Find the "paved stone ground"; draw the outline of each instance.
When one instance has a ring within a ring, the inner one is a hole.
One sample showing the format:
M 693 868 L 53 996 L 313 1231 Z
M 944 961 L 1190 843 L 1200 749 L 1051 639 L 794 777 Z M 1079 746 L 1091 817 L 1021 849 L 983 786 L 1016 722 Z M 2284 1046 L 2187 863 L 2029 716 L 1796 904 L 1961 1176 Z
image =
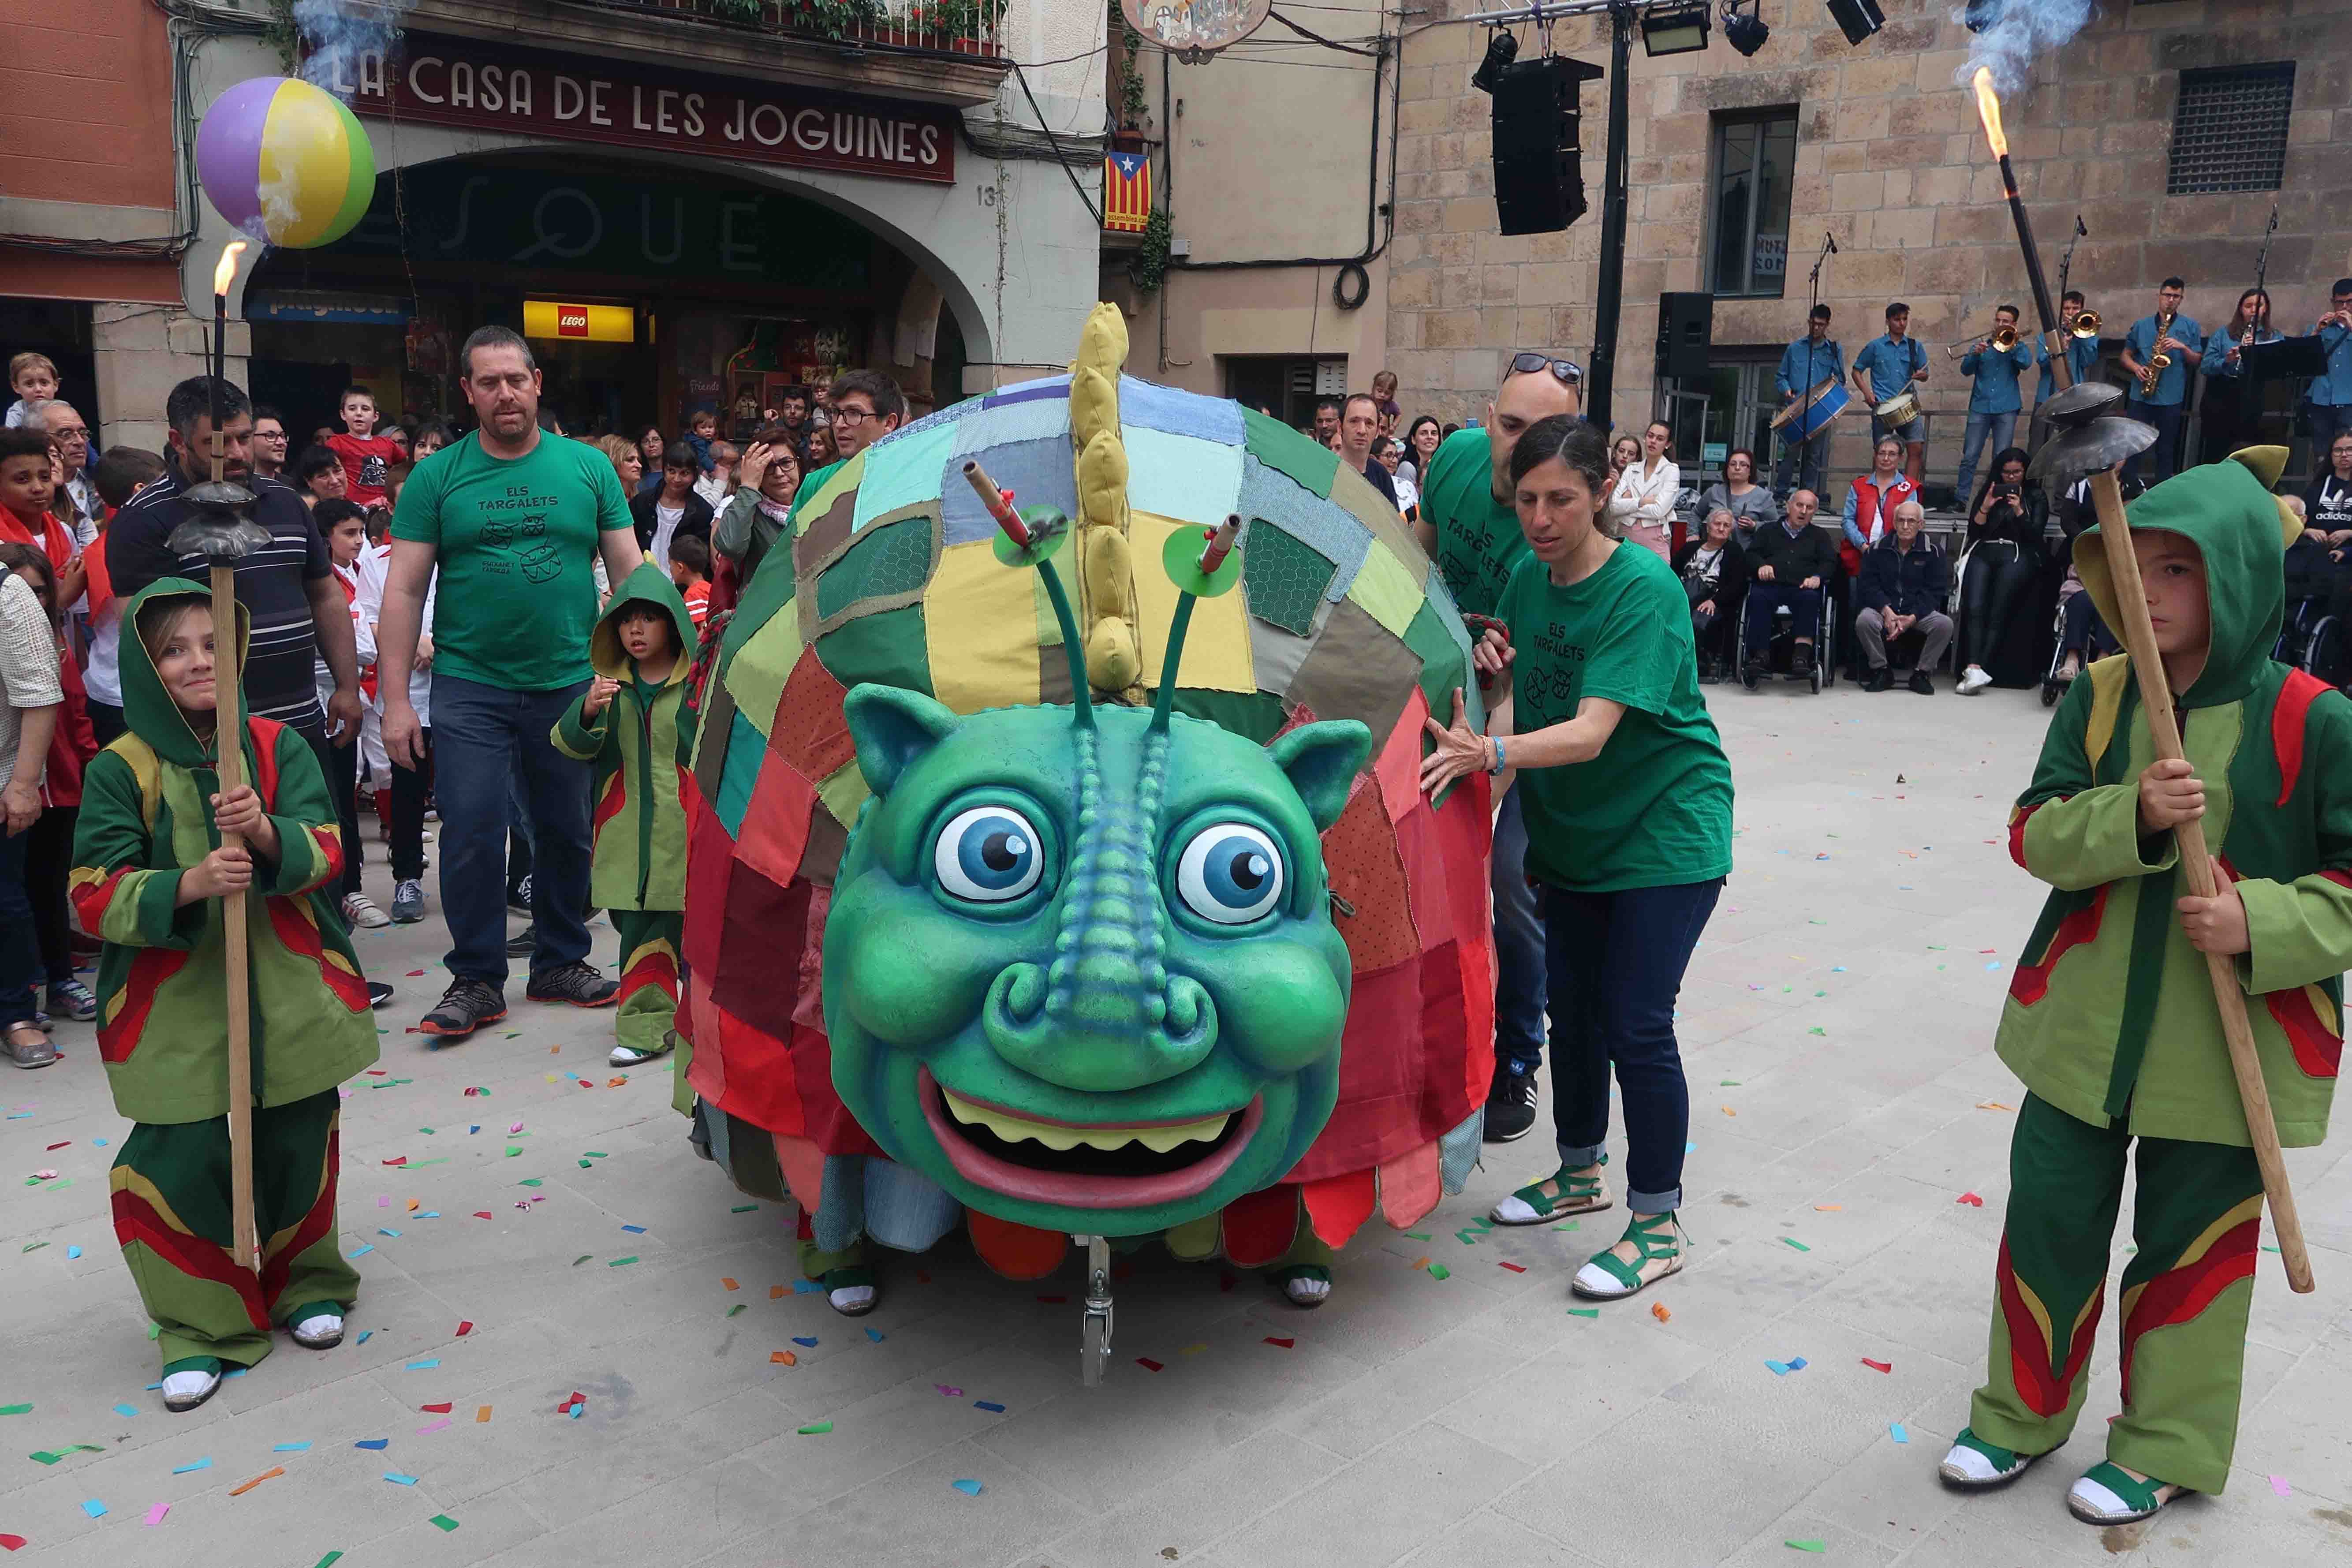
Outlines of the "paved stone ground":
M 2240 1468 L 2228 1492 L 2105 1536 L 2069 1519 L 2062 1497 L 2115 1408 L 2112 1313 L 2080 1439 L 2003 1495 L 1956 1498 L 1932 1473 L 1979 1373 L 2005 1171 L 2014 1082 L 1989 1052 L 1991 1022 L 2037 897 L 1996 841 L 2044 724 L 2032 694 L 1864 697 L 1843 684 L 1828 695 L 1714 693 L 1739 780 L 1739 865 L 1682 1000 L 1695 1112 L 1688 1176 L 1695 1267 L 1663 1288 L 1591 1320 L 1568 1316 L 1568 1274 L 1616 1225 L 1455 1238 L 1488 1202 L 1548 1167 L 1540 1138 L 1506 1149 L 1412 1239 L 1381 1230 L 1349 1249 L 1332 1304 L 1310 1316 L 1215 1269 L 1147 1259 L 1119 1286 L 1118 1365 L 1104 1389 L 1078 1385 L 1076 1310 L 1075 1265 L 1043 1287 L 997 1282 L 956 1244 L 891 1267 L 881 1310 L 856 1323 L 791 1290 L 790 1213 L 744 1202 L 688 1152 L 661 1072 L 607 1088 L 610 1018 L 519 1004 L 506 1026 L 437 1054 L 401 1030 L 437 992 L 439 923 L 362 935 L 362 953 L 404 992 L 385 1023 L 383 1076 L 361 1079 L 345 1110 L 343 1237 L 367 1277 L 352 1328 L 371 1337 L 320 1356 L 288 1345 L 192 1415 L 161 1411 L 152 1347 L 106 1220 L 105 1163 L 121 1139 L 85 1027 L 67 1030 L 68 1061 L 0 1084 L 0 1405 L 33 1404 L 0 1424 L 0 1531 L 27 1537 L 29 1563 L 307 1568 L 338 1550 L 348 1565 L 714 1563 L 1098 1565 L 1693 1564 L 1801 1562 L 1786 1542 L 1820 1542 L 1832 1563 L 1994 1568 L 2137 1557 L 2253 1565 L 2352 1558 L 2352 1164 L 2344 1146 L 2291 1155 L 2322 1290 L 2294 1298 L 2266 1253 L 2250 1342 Z M 26 1454 L 93 1444 L 47 1467 Z

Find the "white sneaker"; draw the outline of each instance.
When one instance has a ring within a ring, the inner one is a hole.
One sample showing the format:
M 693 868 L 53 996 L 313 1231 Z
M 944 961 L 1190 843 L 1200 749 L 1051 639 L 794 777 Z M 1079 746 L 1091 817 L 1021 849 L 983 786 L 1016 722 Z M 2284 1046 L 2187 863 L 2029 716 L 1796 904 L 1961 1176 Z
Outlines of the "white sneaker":
M 170 1374 L 163 1380 L 163 1390 L 166 1410 L 175 1413 L 190 1411 L 208 1400 L 218 1388 L 222 1381 L 221 1373 L 200 1371 L 185 1371 Z
M 1990 675 L 1980 666 L 1969 665 L 1957 686 L 1958 693 L 1965 695 L 1976 695 L 1992 683 Z
M 290 1331 L 295 1342 L 306 1348 L 322 1350 L 333 1347 L 341 1342 L 344 1327 L 343 1320 L 340 1315 L 330 1313 L 318 1313 L 293 1325 Z
M 671 1047 L 666 1043 L 660 1049 L 646 1051 L 625 1045 L 615 1045 L 608 1058 L 609 1065 L 621 1068 L 633 1068 L 656 1060 L 668 1054 Z
M 351 893 L 342 900 L 341 911 L 346 921 L 352 926 L 368 929 L 388 928 L 391 919 L 363 893 Z

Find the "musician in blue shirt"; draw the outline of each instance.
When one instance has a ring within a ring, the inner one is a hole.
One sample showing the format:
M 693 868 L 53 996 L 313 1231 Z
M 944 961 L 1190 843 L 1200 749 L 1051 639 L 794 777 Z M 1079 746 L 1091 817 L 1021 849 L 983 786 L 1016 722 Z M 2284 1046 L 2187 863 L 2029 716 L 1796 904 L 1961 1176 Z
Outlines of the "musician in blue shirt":
M 2060 390 L 2046 341 L 2036 340 L 2036 361 L 2040 374 L 2035 411 L 2030 426 L 2029 448 L 2037 450 L 2048 433 L 2049 419 L 2042 410 Z M 2102 340 L 2096 334 L 2069 338 L 2066 357 L 2072 374 L 2072 384 L 2079 385 L 2092 379 L 2101 353 Z M 2066 330 L 2086 310 L 2086 300 L 2080 290 L 2068 289 L 2063 297 L 2060 312 L 2062 331 Z
M 2152 447 L 2158 479 L 2170 479 L 2176 470 L 2179 439 L 2191 374 L 2203 357 L 2204 334 L 2198 321 L 2180 313 L 2186 283 L 2179 277 L 2168 277 L 2159 287 L 2157 311 L 2136 321 L 2126 335 L 2120 363 L 2133 382 L 2126 401 L 2126 415 L 2157 429 L 2158 438 Z M 2152 392 L 2142 392 L 2140 383 L 2150 359 L 2160 351 L 2170 362 L 2159 372 Z M 2122 473 L 2126 479 L 2136 477 L 2143 453 L 2128 459 Z M 2168 314 L 2171 317 L 2168 332 L 2158 334 L 2159 321 Z
M 2314 329 L 2326 355 L 2325 373 L 2312 380 L 2308 393 L 2315 450 L 2324 462 L 2336 436 L 2352 428 L 2352 277 L 2340 278 L 2333 284 L 2330 312 L 2319 319 Z
M 2256 343 L 2278 342 L 2284 335 L 2272 326 L 2270 298 L 2265 289 L 2249 289 L 2242 295 L 2230 321 L 2214 331 L 2205 344 L 2202 363 L 2206 381 L 2200 409 L 2200 436 L 2203 462 L 2221 461 L 2242 447 L 2259 443 L 2262 391 L 2258 382 L 2249 384 L 2242 350 L 2250 330 Z
M 2022 406 L 2018 379 L 2033 363 L 2032 348 L 2017 331 L 2020 310 L 2014 304 L 2002 304 L 1994 310 L 1994 333 L 1981 340 L 1960 360 L 1960 373 L 1972 378 L 1962 458 L 1956 480 L 1956 492 L 1962 497 L 1971 495 L 1977 468 L 1990 437 L 1993 451 L 2010 448 L 2016 418 Z M 2011 346 L 2004 351 L 1993 346 L 1992 336 L 2005 330 L 2012 335 Z
M 1926 422 L 1923 415 L 1916 415 L 1896 426 L 1878 417 L 1874 410 L 1927 378 L 1927 362 L 1925 349 L 1907 335 L 1911 307 L 1897 300 L 1887 305 L 1885 315 L 1887 331 L 1856 355 L 1852 373 L 1853 383 L 1873 407 L 1873 437 L 1892 429 L 1906 446 L 1906 472 L 1916 487 L 1924 479 Z
M 1824 304 L 1812 308 L 1807 335 L 1787 344 L 1776 375 L 1776 385 L 1786 411 L 1822 382 L 1843 383 L 1846 372 L 1841 345 L 1827 336 L 1832 310 Z M 1825 419 L 1811 439 L 1796 439 L 1802 416 L 1793 416 L 1786 426 L 1775 491 L 1776 500 L 1783 500 L 1793 487 L 1800 486 L 1820 494 L 1824 488 L 1826 458 L 1832 422 Z

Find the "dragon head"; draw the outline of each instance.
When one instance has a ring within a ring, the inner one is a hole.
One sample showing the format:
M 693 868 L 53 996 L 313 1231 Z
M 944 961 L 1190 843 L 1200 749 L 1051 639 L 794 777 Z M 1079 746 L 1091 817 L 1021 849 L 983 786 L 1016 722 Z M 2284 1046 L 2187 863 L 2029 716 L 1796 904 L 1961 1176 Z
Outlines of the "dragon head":
M 1181 1225 L 1281 1178 L 1314 1142 L 1336 1103 L 1350 955 L 1330 921 L 1319 835 L 1337 819 L 1370 750 L 1370 731 L 1356 721 L 1306 723 L 1262 747 L 1213 724 L 1159 710 L 1087 704 L 994 710 L 961 719 L 929 696 L 864 684 L 849 691 L 844 710 L 871 795 L 845 853 L 826 921 L 823 982 L 835 1085 L 846 1105 L 894 1159 L 921 1170 L 965 1205 L 1014 1222 L 1079 1234 L 1134 1235 Z

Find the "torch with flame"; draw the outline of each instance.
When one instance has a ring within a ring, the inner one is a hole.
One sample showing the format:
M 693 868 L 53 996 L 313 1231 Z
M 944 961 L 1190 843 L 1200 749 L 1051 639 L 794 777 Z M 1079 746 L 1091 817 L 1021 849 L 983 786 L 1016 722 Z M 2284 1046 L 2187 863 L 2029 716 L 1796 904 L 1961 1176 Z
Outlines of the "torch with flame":
M 2168 680 L 2156 640 L 2116 472 L 2123 459 L 2153 445 L 2157 433 L 2144 423 L 2105 414 L 2122 394 L 2105 382 L 2073 384 L 2065 335 L 2061 331 L 2012 166 L 1990 68 L 1979 68 L 1972 80 L 1990 149 L 1998 163 L 2033 292 L 2053 375 L 2063 389 L 2043 405 L 2057 430 L 2034 458 L 2030 472 L 2052 494 L 2087 477 L 2122 639 L 2139 690 L 2153 754 L 2158 760 L 2180 759 L 2184 753 Z M 2302 1294 L 2315 1289 L 2308 1255 L 2282 1156 L 2273 1115 L 2233 957 L 2208 952 L 2209 976 L 2290 1288 Z M 2174 828 L 2181 870 L 2192 894 L 2214 898 L 2219 885 L 2201 822 L 2192 819 Z
M 211 478 L 216 483 L 224 479 L 223 418 L 219 389 L 225 374 L 225 348 L 227 298 L 238 260 L 248 246 L 244 239 L 234 239 L 226 244 L 215 268 L 213 282 L 215 315 L 210 370 Z

